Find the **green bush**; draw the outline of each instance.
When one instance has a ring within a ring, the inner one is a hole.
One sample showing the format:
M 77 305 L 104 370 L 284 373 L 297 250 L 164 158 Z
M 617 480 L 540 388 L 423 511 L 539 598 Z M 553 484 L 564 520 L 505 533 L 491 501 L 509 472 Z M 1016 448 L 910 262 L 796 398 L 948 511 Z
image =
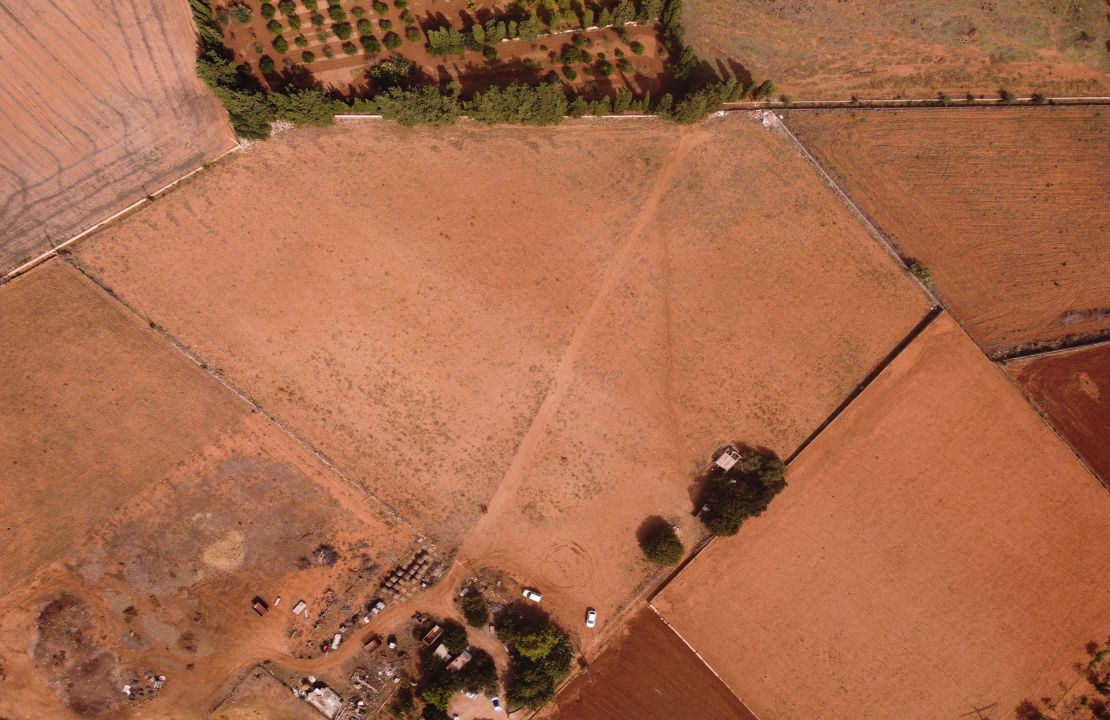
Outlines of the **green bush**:
M 361 19 L 365 17 L 367 13 L 365 9 L 361 7 L 356 6 L 351 8 L 350 11 L 351 15 L 357 19 Z
M 275 64 L 272 58 L 267 55 L 263 55 L 259 60 L 259 71 L 265 75 L 269 75 L 275 73 Z
M 296 5 L 294 0 L 279 0 L 277 6 L 282 15 L 288 17 L 296 14 Z
M 785 465 L 773 456 L 754 453 L 745 453 L 739 464 L 727 474 L 715 475 L 708 480 L 703 495 L 703 503 L 710 509 L 702 514 L 702 520 L 710 531 L 718 535 L 735 535 L 747 518 L 760 515 L 769 505 L 771 501 L 786 485 L 784 478 Z
M 294 91 L 287 94 L 277 93 L 271 96 L 278 118 L 300 125 L 323 127 L 333 124 L 335 114 L 346 108 L 343 104 L 331 98 L 321 90 L 314 88 Z
M 267 28 L 272 34 L 276 35 L 280 35 L 283 31 L 283 27 L 281 23 L 275 19 L 271 19 L 267 24 Z
M 347 41 L 342 44 L 342 48 L 345 54 L 349 56 L 352 56 L 358 53 L 358 47 L 352 41 Z
M 328 33 L 324 30 L 319 30 L 316 34 L 317 41 L 321 43 L 326 43 L 329 38 Z
M 381 44 L 375 36 L 371 35 L 364 35 L 358 39 L 363 48 L 367 53 L 374 54 L 381 50 Z
M 380 29 L 388 31 L 392 29 L 393 24 L 391 20 L 383 18 L 379 20 L 379 25 Z
M 398 48 L 402 43 L 401 37 L 394 32 L 387 32 L 384 36 L 382 42 L 385 47 L 392 50 Z
M 482 53 L 486 60 L 492 62 L 496 60 L 498 56 L 497 50 L 494 46 L 490 45 L 483 46 Z
M 276 13 L 276 9 L 275 6 L 267 2 L 262 2 L 260 9 L 261 13 L 264 18 L 270 19 L 274 17 Z
M 929 285 L 933 283 L 933 277 L 929 268 L 920 262 L 911 262 L 909 269 L 911 274 L 923 283 Z
M 219 87 L 212 90 L 228 111 L 230 120 L 238 136 L 247 139 L 264 139 L 270 136 L 270 123 L 274 116 L 274 108 L 265 95 L 256 92 L 236 90 Z
M 302 23 L 301 19 L 297 16 L 294 15 L 287 18 L 287 22 L 290 28 L 294 30 L 298 30 L 302 27 Z
M 777 89 L 777 88 L 774 82 L 768 79 L 762 82 L 751 91 L 751 96 L 753 100 L 764 100 L 773 96 Z
M 357 21 L 357 30 L 361 36 L 373 35 L 374 29 L 370 20 L 364 18 Z
M 614 69 L 613 65 L 608 61 L 606 60 L 602 60 L 597 63 L 596 69 L 599 73 L 605 76 L 611 75 L 613 73 Z
M 386 14 L 389 10 L 388 5 L 382 0 L 373 0 L 372 5 L 373 9 L 377 14 L 382 15 Z
M 332 31 L 338 39 L 346 41 L 353 35 L 353 29 L 350 23 L 346 22 L 339 22 L 341 23 L 336 23 L 331 26 Z
M 629 45 L 630 50 L 637 55 L 642 55 L 645 51 L 645 47 L 642 42 L 636 41 L 632 41 Z
M 493 87 L 486 91 L 475 93 L 473 97 L 466 105 L 466 111 L 474 119 L 482 123 L 491 124 L 503 122 L 532 125 L 547 125 L 560 123 L 567 110 L 567 101 L 560 86 L 548 83 L 535 86 L 513 84 L 503 88 Z
M 505 695 L 511 705 L 538 709 L 552 700 L 558 685 L 569 674 L 574 652 L 564 632 L 543 615 L 537 614 L 530 608 L 523 612 L 518 607 L 509 607 L 497 619 L 497 637 L 510 646 L 510 681 Z
M 326 22 L 326 18 L 322 15 L 318 13 L 313 13 L 310 17 L 310 21 L 314 26 L 318 27 L 322 27 Z
M 302 61 L 306 64 L 311 64 L 315 62 L 316 58 L 315 52 L 307 51 L 302 52 Z
M 497 684 L 496 667 L 491 657 L 485 651 L 475 648 L 470 650 L 471 660 L 457 672 L 447 668 L 447 664 L 427 650 L 421 652 L 420 661 L 421 675 L 418 685 L 418 694 L 430 707 L 435 709 L 431 714 L 425 713 L 422 717 L 447 718 L 443 713 L 453 696 L 460 692 L 470 692 L 492 694 L 496 692 Z
M 298 47 L 302 49 L 308 47 L 309 43 L 308 39 L 304 35 L 299 35 L 294 38 L 294 44 Z
M 229 6 L 228 10 L 231 17 L 238 22 L 242 24 L 247 24 L 252 20 L 253 12 L 250 7 L 242 3 L 236 3 Z
M 419 29 L 415 27 L 410 27 L 405 28 L 405 35 L 408 40 L 413 42 L 417 42 L 422 39 L 422 35 Z
M 574 81 L 577 77 L 577 72 L 573 68 L 568 66 L 564 66 L 563 71 L 564 75 L 568 81 Z
M 660 565 L 673 565 L 679 562 L 683 557 L 685 550 L 673 527 L 669 524 L 662 523 L 648 532 L 641 542 L 641 548 L 645 557 L 651 562 Z
M 407 9 L 400 14 L 400 17 L 404 25 L 409 26 L 416 26 L 416 20 Z M 481 27 L 476 25 L 479 29 Z
M 230 22 L 230 14 L 227 8 L 220 8 L 216 10 L 215 16 L 217 23 L 221 26 L 227 26 Z
M 397 9 L 402 10 L 406 9 L 408 6 L 408 0 L 394 0 L 394 5 Z
M 622 58 L 617 62 L 617 67 L 620 72 L 626 74 L 630 74 L 634 72 L 634 67 L 630 61 L 626 58 Z
M 453 96 L 443 95 L 433 86 L 424 86 L 419 88 L 408 90 L 395 87 L 375 96 L 374 103 L 378 111 L 384 118 L 394 120 L 404 126 L 424 125 L 439 127 L 453 124 L 461 113 L 457 99 Z
M 310 11 L 314 11 L 318 10 L 318 0 L 301 0 L 304 7 Z
M 284 37 L 280 35 L 272 40 L 272 45 L 276 51 L 280 53 L 286 53 L 289 47 L 287 40 Z
M 468 623 L 471 627 L 483 629 L 489 624 L 489 613 L 488 604 L 478 591 L 471 589 L 467 594 L 462 596 L 459 600 L 459 606 Z
M 339 5 L 330 5 L 328 11 L 328 15 L 334 22 L 339 23 L 347 21 L 347 14 Z
M 329 45 L 325 45 L 322 50 L 326 58 L 330 59 L 334 57 L 334 51 Z

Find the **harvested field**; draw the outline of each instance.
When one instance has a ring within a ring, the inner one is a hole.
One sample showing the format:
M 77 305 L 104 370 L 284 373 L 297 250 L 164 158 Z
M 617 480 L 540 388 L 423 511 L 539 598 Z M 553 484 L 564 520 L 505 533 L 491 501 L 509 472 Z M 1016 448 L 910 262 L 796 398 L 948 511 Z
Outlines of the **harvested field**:
M 229 676 L 274 652 L 293 657 L 316 657 L 320 640 L 350 616 L 344 606 L 368 601 L 382 570 L 397 562 L 413 545 L 412 535 L 261 416 L 256 414 L 61 260 L 52 260 L 0 289 L 0 363 L 4 392 L 0 406 L 0 449 L 11 464 L 3 514 L 10 545 L 30 550 L 5 554 L 3 595 L 0 600 L 0 665 L 6 678 L 0 698 L 0 716 L 65 718 L 95 714 L 118 716 L 125 704 L 138 718 L 202 717 Z M 274 598 L 305 598 L 314 616 L 296 619 Z M 324 544 L 337 550 L 335 564 L 312 563 L 313 552 Z M 250 607 L 256 594 L 275 606 L 261 618 Z M 169 677 L 165 688 L 155 691 L 147 673 Z M 120 692 L 125 683 L 137 690 L 133 701 Z
M 1104 343 L 1093 346 L 1020 359 L 1006 363 L 1005 369 L 1053 425 L 1105 484 L 1110 488 L 1110 445 L 1107 441 L 1107 430 L 1110 426 L 1110 344 Z
M 562 354 L 602 281 L 605 269 L 637 220 L 637 213 L 680 131 L 671 126 L 578 126 L 541 130 L 453 128 L 431 132 L 375 123 L 296 132 L 237 155 L 150 207 L 82 244 L 79 257 L 123 297 L 174 335 L 336 461 L 345 471 L 403 514 L 440 539 L 456 539 L 475 519 L 501 479 L 549 386 Z
M 736 115 L 684 135 L 632 233 L 561 361 L 554 381 L 497 492 L 460 554 L 470 565 L 499 567 L 544 592 L 544 606 L 578 634 L 587 651 L 629 601 L 659 571 L 644 561 L 636 539 L 647 519 L 657 516 L 677 525 L 688 547 L 699 539 L 702 524 L 692 517 L 695 478 L 717 449 L 737 439 L 788 457 L 928 312 L 927 300 L 869 236 L 784 138 Z M 581 628 L 585 607 L 595 607 L 602 617 L 597 632 Z
M 869 0 L 697 0 L 686 4 L 687 38 L 704 58 L 729 58 L 740 74 L 774 78 L 784 92 L 797 99 L 827 99 L 912 97 L 931 98 L 940 92 L 996 95 L 1000 88 L 1068 95 L 1110 95 L 1110 57 L 1105 44 L 1110 34 L 1103 0 L 1051 3 L 1029 0 L 969 4 L 963 0 L 901 0 L 880 3 Z
M 621 635 L 590 665 L 589 672 L 580 674 L 560 693 L 551 717 L 555 720 L 672 720 L 678 718 L 697 718 L 701 720 L 755 720 L 748 710 L 690 649 L 654 612 L 644 607 L 622 629 Z
M 788 486 L 762 517 L 747 521 L 738 536 L 713 542 L 655 599 L 654 605 L 760 718 L 956 718 L 981 709 L 980 717 L 1008 719 L 1021 699 L 1054 695 L 1057 681 L 1072 674 L 1087 642 L 1105 637 L 1110 629 L 1110 599 L 1105 592 L 1105 558 L 1110 550 L 1110 498 L 946 313 L 935 319 L 788 468 Z
M 991 354 L 1110 331 L 1110 167 L 1105 150 L 1110 142 L 1110 113 L 1090 108 L 984 109 L 933 111 L 824 111 L 788 113 L 787 124 L 903 253 L 928 267 L 940 293 L 974 339 Z
M 3 10 L 7 31 L 0 49 L 0 163 L 0 275 L 144 197 L 235 144 L 223 107 L 194 75 L 195 32 L 186 2 L 144 3 L 127 0 L 111 0 L 90 8 L 87 3 L 66 0 L 48 3 L 25 2 L 5 3 Z

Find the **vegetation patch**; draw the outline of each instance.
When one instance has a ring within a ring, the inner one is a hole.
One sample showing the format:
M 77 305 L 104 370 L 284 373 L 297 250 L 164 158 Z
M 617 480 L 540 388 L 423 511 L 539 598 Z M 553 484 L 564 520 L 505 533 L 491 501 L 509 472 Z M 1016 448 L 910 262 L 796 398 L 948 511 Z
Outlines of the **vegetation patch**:
M 769 505 L 771 501 L 786 485 L 784 477 L 785 465 L 781 460 L 771 454 L 747 450 L 742 452 L 739 462 L 726 472 L 714 472 L 707 480 L 702 495 L 702 506 L 700 517 L 710 531 L 717 535 L 735 535 L 746 519 L 760 515 Z
M 552 700 L 559 683 L 569 675 L 574 652 L 566 633 L 536 607 L 514 604 L 502 611 L 496 622 L 497 637 L 510 647 L 510 665 L 507 680 L 506 696 L 511 706 L 538 709 Z

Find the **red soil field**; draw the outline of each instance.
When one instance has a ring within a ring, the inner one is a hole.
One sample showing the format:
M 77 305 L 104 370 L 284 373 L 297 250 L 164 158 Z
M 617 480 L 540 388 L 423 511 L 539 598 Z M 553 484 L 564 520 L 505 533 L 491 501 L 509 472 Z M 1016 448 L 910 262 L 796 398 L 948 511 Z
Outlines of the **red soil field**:
M 771 76 L 794 99 L 826 99 L 914 97 L 933 98 L 939 92 L 996 94 L 1000 88 L 1068 95 L 1110 95 L 1110 56 L 1104 44 L 1110 37 L 1103 0 L 1048 3 L 1032 0 L 970 3 L 963 0 L 837 0 L 692 0 L 685 5 L 686 38 L 704 58 L 728 58 L 759 79 Z
M 556 720 L 672 720 L 679 718 L 697 718 L 701 720 L 756 720 L 747 709 L 690 649 L 654 612 L 644 607 L 622 628 L 621 635 L 590 665 L 588 673 L 581 673 L 559 693 L 554 709 L 548 716 Z
M 684 134 L 601 289 L 562 358 L 554 380 L 498 489 L 459 555 L 470 565 L 507 569 L 517 578 L 544 591 L 543 606 L 576 632 L 586 651 L 611 627 L 634 594 L 659 573 L 644 561 L 636 539 L 642 523 L 655 515 L 679 526 L 687 547 L 698 541 L 702 526 L 691 514 L 693 481 L 715 450 L 736 439 L 789 456 L 928 312 L 926 299 L 855 220 L 786 139 L 743 117 L 734 116 Z M 599 630 L 585 630 L 581 619 L 588 606 L 600 612 Z
M 581 31 L 591 40 L 590 55 L 604 53 L 615 68 L 618 50 L 633 63 L 634 71 L 626 74 L 615 70 L 612 75 L 590 74 L 585 64 L 575 64 L 576 78 L 570 81 L 562 72 L 562 60 L 549 58 L 571 42 L 570 28 L 559 25 L 555 32 L 532 41 L 517 39 L 494 43 L 498 60 L 489 63 L 480 51 L 470 51 L 446 58 L 428 53 L 426 31 L 451 25 L 461 30 L 490 19 L 510 16 L 507 8 L 491 2 L 472 3 L 467 0 L 438 0 L 410 2 L 407 9 L 422 33 L 417 41 L 407 39 L 401 11 L 390 2 L 387 13 L 377 14 L 369 0 L 344 0 L 340 5 L 348 14 L 348 22 L 355 26 L 358 20 L 349 12 L 360 6 L 373 26 L 373 34 L 380 42 L 386 31 L 380 28 L 380 21 L 387 20 L 403 42 L 395 51 L 384 48 L 373 54 L 363 51 L 356 27 L 350 39 L 358 53 L 347 56 L 323 4 L 318 12 L 328 19 L 321 29 L 311 23 L 312 13 L 298 2 L 296 16 L 302 27 L 292 30 L 289 19 L 278 12 L 273 19 L 283 27 L 280 35 L 289 43 L 286 53 L 279 53 L 272 45 L 277 36 L 266 27 L 270 21 L 259 12 L 260 3 L 249 2 L 254 11 L 251 22 L 245 25 L 232 19 L 224 28 L 225 45 L 232 50 L 237 62 L 250 64 L 258 77 L 271 87 L 279 87 L 284 81 L 281 76 L 286 62 L 306 68 L 313 78 L 325 86 L 343 94 L 365 94 L 371 89 L 367 71 L 372 64 L 397 54 L 414 61 L 425 78 L 442 86 L 452 79 L 459 82 L 465 95 L 495 85 L 537 81 L 554 69 L 566 87 L 591 96 L 610 95 L 626 87 L 638 95 L 648 91 L 658 94 L 666 51 L 659 42 L 656 25 L 626 24 L 627 43 L 612 29 Z M 264 77 L 258 62 L 265 55 L 275 62 L 275 73 Z M 638 40 L 645 48 L 643 55 L 634 55 L 628 44 Z M 316 59 L 310 64 L 304 64 L 303 52 L 311 52 Z M 307 44 L 303 48 L 296 45 L 295 39 L 302 36 Z M 524 65 L 525 61 L 536 63 L 533 69 Z
M 1105 559 L 1110 549 L 1110 497 L 948 315 L 943 313 L 927 327 L 787 469 L 788 486 L 765 514 L 746 523 L 736 537 L 715 540 L 656 597 L 653 604 L 759 718 L 956 718 L 980 709 L 980 717 L 1009 719 L 1020 700 L 1055 694 L 1055 686 L 1083 656 L 1084 645 L 1110 632 L 1110 599 L 1105 592 Z
M 284 604 L 260 619 L 250 608 L 251 597 L 305 599 L 319 613 L 325 588 L 336 588 L 340 602 L 365 602 L 377 577 L 368 567 L 386 568 L 412 547 L 412 536 L 273 425 L 237 399 L 117 303 L 60 260 L 52 260 L 0 289 L 0 388 L 0 447 L 6 460 L 8 484 L 2 512 L 9 547 L 23 549 L 4 555 L 0 608 L 0 662 L 5 678 L 0 700 L 0 717 L 65 718 L 105 715 L 150 718 L 201 718 L 241 666 L 303 651 L 304 639 L 332 633 L 342 618 L 334 611 L 317 631 L 298 626 Z M 120 688 L 148 670 L 170 678 L 161 694 L 149 703 L 128 703 Z M 300 561 L 326 542 L 336 548 L 341 558 L 334 566 L 304 567 Z
M 1110 114 L 1097 108 L 962 109 L 939 111 L 800 111 L 788 113 L 787 124 L 903 253 L 930 268 L 938 291 L 974 339 L 993 356 L 1020 347 L 1103 333 L 1110 330 L 1110 166 L 1105 159 L 1110 138 Z
M 29 2 L 6 3 L 2 11 L 6 31 L 0 52 L 0 182 L 0 275 L 142 198 L 233 146 L 234 138 L 223 108 L 194 74 L 195 32 L 186 2 L 150 3 L 116 0 L 95 4 L 64 0 L 49 3 Z
M 1006 363 L 1004 368 L 1054 426 L 1105 484 L 1110 488 L 1110 445 L 1107 441 L 1107 430 L 1110 426 L 1110 344 L 1104 344 L 1024 358 Z
M 566 345 L 601 284 L 605 269 L 627 235 L 678 132 L 672 125 L 622 126 L 599 122 L 544 130 L 452 128 L 439 131 L 409 130 L 380 122 L 294 132 L 236 155 L 148 208 L 81 244 L 80 257 L 115 290 L 337 462 L 349 475 L 433 536 L 455 540 L 469 527 L 503 477 L 548 388 Z

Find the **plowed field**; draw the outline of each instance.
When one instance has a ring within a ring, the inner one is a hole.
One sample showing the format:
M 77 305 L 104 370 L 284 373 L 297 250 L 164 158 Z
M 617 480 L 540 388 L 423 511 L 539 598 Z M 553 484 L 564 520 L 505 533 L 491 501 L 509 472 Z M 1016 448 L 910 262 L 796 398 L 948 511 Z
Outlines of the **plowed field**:
M 1005 368 L 1055 427 L 1106 485 L 1110 488 L 1110 445 L 1107 441 L 1107 432 L 1110 427 L 1110 344 L 1099 345 L 1017 360 L 1006 364 Z
M 996 94 L 1000 87 L 1028 93 L 1033 90 L 1068 95 L 1110 95 L 1110 56 L 1104 45 L 1110 34 L 1103 0 L 1048 3 L 1035 0 L 1009 0 L 1005 2 L 968 2 L 964 0 L 742 0 L 692 0 L 684 5 L 688 39 L 704 58 L 727 58 L 743 73 L 774 78 L 784 92 L 798 99 L 846 99 L 855 94 L 865 98 L 935 97 L 937 92 Z
M 1110 600 L 1105 591 L 1105 559 L 1110 550 L 1110 498 L 1030 407 L 947 315 L 941 315 L 789 466 L 787 487 L 764 515 L 745 524 L 738 536 L 714 541 L 656 598 L 653 604 L 759 718 L 897 718 L 930 720 L 968 716 L 1008 719 L 1021 699 L 1055 695 L 1057 682 L 1072 673 L 1088 641 L 1102 639 L 1110 629 Z
M 1110 163 L 1105 150 L 1110 144 L 1110 114 L 1098 109 L 1071 108 L 985 109 L 934 111 L 839 111 L 791 112 L 786 123 L 832 173 L 853 200 L 884 230 L 903 254 L 929 267 L 939 292 L 976 341 L 992 354 L 1023 346 L 1110 331 Z
M 194 74 L 195 34 L 187 3 L 107 0 L 93 4 L 71 0 L 52 2 L 13 2 L 0 7 L 6 38 L 0 45 L 0 215 L 0 274 L 139 200 L 230 147 L 234 139 L 223 108 Z

